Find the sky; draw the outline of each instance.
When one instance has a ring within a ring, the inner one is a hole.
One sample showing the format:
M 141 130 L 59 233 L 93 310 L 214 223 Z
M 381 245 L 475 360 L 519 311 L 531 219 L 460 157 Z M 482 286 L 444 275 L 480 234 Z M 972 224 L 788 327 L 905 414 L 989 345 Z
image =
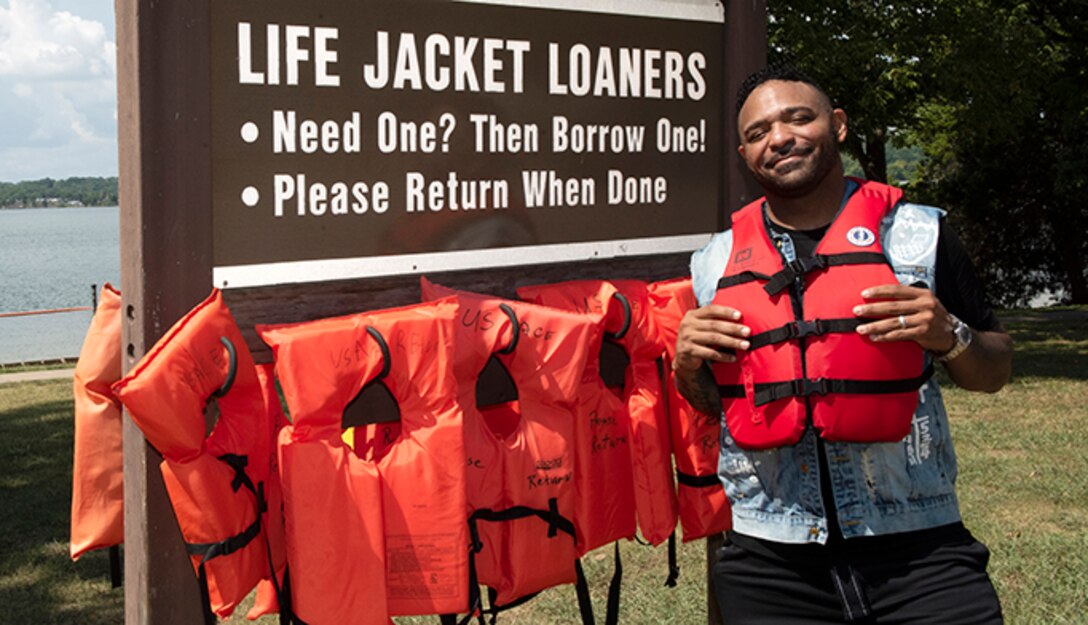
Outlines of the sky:
M 76 176 L 117 176 L 116 55 L 113 0 L 0 0 L 0 183 L 46 178 L 61 179 Z

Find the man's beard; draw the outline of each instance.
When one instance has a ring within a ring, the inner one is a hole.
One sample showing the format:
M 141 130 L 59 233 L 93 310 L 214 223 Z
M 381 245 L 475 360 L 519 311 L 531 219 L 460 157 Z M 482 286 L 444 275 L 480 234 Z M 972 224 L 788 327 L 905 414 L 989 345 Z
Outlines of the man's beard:
M 784 180 L 780 177 L 766 174 L 762 170 L 753 172 L 757 182 L 764 190 L 768 194 L 786 198 L 802 197 L 816 188 L 836 166 L 840 159 L 837 143 L 832 139 L 827 141 L 821 146 L 814 162 L 798 164 L 803 167 L 810 164 L 810 169 L 803 175 Z M 810 154 L 816 149 L 800 150 L 795 149 L 789 153 L 803 155 Z

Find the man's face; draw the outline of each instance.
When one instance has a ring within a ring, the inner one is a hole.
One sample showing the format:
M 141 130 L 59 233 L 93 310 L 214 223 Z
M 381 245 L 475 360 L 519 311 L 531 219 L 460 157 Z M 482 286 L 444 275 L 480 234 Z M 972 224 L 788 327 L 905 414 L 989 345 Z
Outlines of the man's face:
M 740 111 L 738 122 L 741 142 L 738 150 L 760 185 L 769 193 L 784 197 L 801 197 L 815 189 L 840 162 L 837 144 L 846 137 L 846 115 L 841 109 L 833 109 L 825 96 L 812 86 L 802 82 L 773 80 L 762 84 L 751 93 Z

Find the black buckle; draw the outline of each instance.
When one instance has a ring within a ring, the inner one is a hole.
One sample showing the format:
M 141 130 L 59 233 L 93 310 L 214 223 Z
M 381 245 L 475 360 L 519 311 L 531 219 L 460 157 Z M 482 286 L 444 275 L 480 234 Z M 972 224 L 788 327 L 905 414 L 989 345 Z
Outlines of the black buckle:
M 804 378 L 791 381 L 792 390 L 792 394 L 796 396 L 808 396 L 814 394 L 825 395 L 831 392 L 831 381 L 825 378 L 811 379 Z
M 796 259 L 786 262 L 786 269 L 791 277 L 794 278 L 805 273 L 805 258 L 794 258 Z
M 821 335 L 826 332 L 826 328 L 820 319 L 812 320 L 800 320 L 792 323 L 788 326 L 790 334 L 789 338 L 799 338 L 814 335 Z
M 785 264 L 794 278 L 804 275 L 816 269 L 823 269 L 827 267 L 827 262 L 825 257 L 821 255 L 816 255 L 808 257 L 797 258 Z

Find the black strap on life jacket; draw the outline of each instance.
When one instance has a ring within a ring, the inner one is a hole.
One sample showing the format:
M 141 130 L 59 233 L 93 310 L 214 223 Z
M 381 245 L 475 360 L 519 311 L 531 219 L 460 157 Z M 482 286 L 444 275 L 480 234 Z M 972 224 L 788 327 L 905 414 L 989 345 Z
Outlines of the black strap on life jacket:
M 723 385 L 725 384 L 719 384 L 718 389 L 721 400 L 732 399 L 737 399 L 744 398 L 746 395 L 744 386 L 737 384 Z
M 918 377 L 889 380 L 864 380 L 823 378 L 813 379 L 798 379 L 773 383 L 755 383 L 754 404 L 760 406 L 784 398 L 796 396 L 803 397 L 815 394 L 826 395 L 830 393 L 843 394 L 884 394 L 903 393 L 919 389 L 932 375 L 934 370 L 931 364 Z
M 672 588 L 676 586 L 680 571 L 677 555 L 677 542 L 675 530 L 670 535 L 668 539 L 667 550 L 669 572 L 664 585 L 667 587 Z
M 489 604 L 488 608 L 483 608 L 475 562 L 475 555 L 485 547 L 479 539 L 478 521 L 497 522 L 508 521 L 535 516 L 548 524 L 547 536 L 554 539 L 561 531 L 575 540 L 576 536 L 574 523 L 559 513 L 557 497 L 548 499 L 548 509 L 533 508 L 526 506 L 515 506 L 502 510 L 478 509 L 471 514 L 468 520 L 470 534 L 469 557 L 469 612 L 461 621 L 456 621 L 456 615 L 444 615 L 440 616 L 442 624 L 453 623 L 460 625 L 468 625 L 475 616 L 480 625 L 485 625 L 485 616 L 490 614 L 493 625 L 499 613 L 521 605 L 534 598 L 539 593 L 532 593 L 500 606 L 496 606 L 497 593 L 492 589 L 488 588 Z M 594 625 L 594 620 L 588 587 L 579 558 L 574 563 L 576 574 L 576 589 L 583 625 Z
M 722 485 L 717 474 L 698 475 L 685 473 L 677 470 L 677 481 L 681 484 L 689 487 L 702 488 Z
M 785 263 L 784 267 L 772 276 L 764 288 L 767 293 L 773 296 L 793 284 L 796 279 L 813 271 L 820 270 L 835 266 L 869 264 L 888 264 L 887 258 L 882 253 L 874 252 L 850 252 L 830 255 L 817 254 L 806 258 L 801 258 Z
M 618 619 L 623 571 L 621 558 L 619 541 L 614 542 L 614 573 L 610 582 L 607 601 L 606 616 L 606 625 L 617 625 Z
M 821 319 L 793 321 L 776 328 L 755 334 L 749 337 L 750 350 L 782 342 L 789 340 L 832 333 L 852 333 L 865 321 L 858 318 L 837 318 L 835 319 Z
M 787 397 L 802 397 L 815 394 L 826 395 L 830 393 L 853 394 L 888 394 L 901 393 L 918 390 L 932 375 L 934 370 L 931 364 L 919 376 L 912 378 L 885 380 L 863 380 L 819 378 L 815 379 L 799 379 L 768 383 L 755 383 L 754 405 L 759 406 Z M 738 399 L 746 396 L 744 385 L 717 385 L 721 399 Z
M 121 563 L 120 549 L 119 545 L 111 545 L 108 550 L 109 563 L 111 587 L 115 589 L 121 587 L 123 583 L 123 573 Z
M 820 270 L 835 266 L 865 264 L 889 264 L 883 253 L 873 252 L 848 252 L 828 255 L 818 254 L 786 262 L 781 270 L 770 276 L 758 272 L 748 271 L 721 278 L 718 283 L 718 290 L 754 281 L 765 281 L 764 290 L 772 296 L 789 287 L 797 278 L 813 271 Z
M 766 274 L 748 270 L 733 275 L 721 277 L 718 282 L 717 289 L 720 290 L 729 287 L 756 281 L 769 281 L 773 276 Z

